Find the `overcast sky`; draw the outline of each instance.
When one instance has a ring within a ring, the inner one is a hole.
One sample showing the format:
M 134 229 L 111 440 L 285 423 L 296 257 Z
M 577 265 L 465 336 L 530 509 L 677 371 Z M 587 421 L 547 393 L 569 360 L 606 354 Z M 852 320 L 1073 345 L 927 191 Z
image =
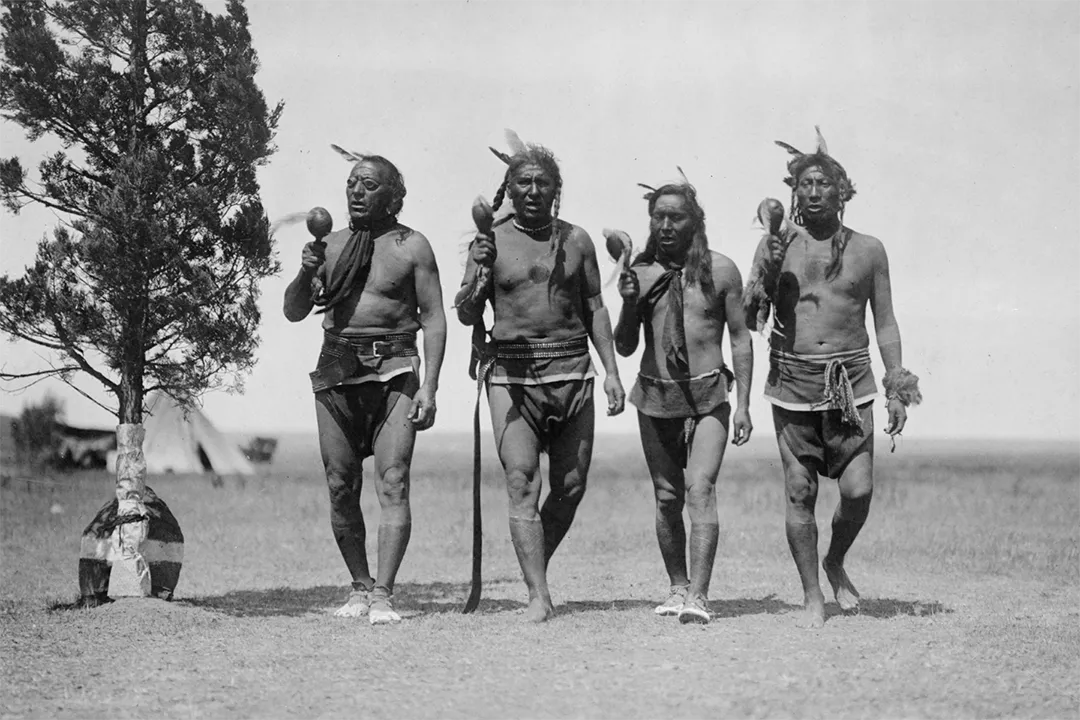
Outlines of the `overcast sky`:
M 674 2 L 298 2 L 250 1 L 251 29 L 262 66 L 257 79 L 269 101 L 285 100 L 276 153 L 259 175 L 271 220 L 321 204 L 345 225 L 344 185 L 349 168 L 327 145 L 386 155 L 402 169 L 409 190 L 401 220 L 427 235 L 435 248 L 451 327 L 440 389 L 438 429 L 468 428 L 475 389 L 466 374 L 469 334 L 448 307 L 461 278 L 473 197 L 494 195 L 504 168 L 486 146 L 503 146 L 503 127 L 551 148 L 561 161 L 565 184 L 561 216 L 587 230 L 602 249 L 601 228 L 618 226 L 643 241 L 648 219 L 637 181 L 655 185 L 677 178 L 676 164 L 686 171 L 706 209 L 710 244 L 746 272 L 760 233 L 751 222 L 758 201 L 770 195 L 788 202 L 784 154 L 775 139 L 812 151 L 816 123 L 859 189 L 846 214 L 847 225 L 883 240 L 890 257 L 894 302 L 904 345 L 904 364 L 921 377 L 925 404 L 912 410 L 906 436 L 931 438 L 1080 438 L 1080 239 L 1076 230 L 1080 182 L 1080 5 L 1074 2 L 816 2 L 794 3 Z M 263 284 L 260 358 L 241 395 L 209 394 L 204 407 L 218 426 L 235 431 L 314 430 L 314 410 L 307 373 L 313 368 L 320 338 L 318 319 L 290 325 L 280 313 L 283 290 L 298 268 L 306 231 L 299 225 L 276 235 L 283 274 Z M 28 209 L 16 217 L 4 212 L 0 271 L 17 276 L 33 257 L 35 242 L 57 222 L 50 213 Z M 108 426 L 116 421 L 62 386 L 43 384 L 20 394 L 0 393 L 3 413 L 14 413 L 50 388 L 65 400 L 69 422 Z M 759 442 L 771 441 L 771 416 L 760 390 L 767 366 L 765 341 L 755 336 L 755 385 L 751 410 Z M 47 144 L 28 144 L 18 126 L 1 124 L 0 152 L 35 166 Z M 7 368 L 32 370 L 39 362 L 32 347 L 4 344 Z M 598 419 L 601 432 L 635 429 L 632 407 L 623 417 Z M 628 391 L 637 369 L 638 356 L 619 362 Z M 604 289 L 609 307 L 618 307 L 614 285 Z M 614 266 L 600 253 L 605 277 Z

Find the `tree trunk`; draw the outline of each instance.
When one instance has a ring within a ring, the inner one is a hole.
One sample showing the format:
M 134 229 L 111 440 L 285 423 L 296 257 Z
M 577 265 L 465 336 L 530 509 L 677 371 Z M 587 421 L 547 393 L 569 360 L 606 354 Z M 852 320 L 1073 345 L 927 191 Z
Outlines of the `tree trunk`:
M 142 554 L 149 531 L 149 520 L 143 500 L 145 489 L 146 463 L 142 448 L 145 432 L 142 425 L 125 423 L 117 426 L 117 458 L 116 469 L 117 524 L 112 539 L 114 552 L 112 568 L 109 584 L 109 594 L 114 597 L 149 597 L 151 593 L 151 579 L 148 565 Z
M 143 335 L 146 307 L 145 300 L 140 296 L 125 320 L 123 358 L 119 399 L 121 424 L 117 428 L 116 496 L 118 501 L 117 522 L 112 541 L 115 554 L 109 584 L 109 594 L 114 597 L 149 597 L 151 593 L 151 579 L 148 565 L 143 555 L 149 529 L 149 517 L 144 503 L 146 464 L 143 448 L 145 433 L 142 423 L 143 385 L 145 358 Z M 146 0 L 138 0 L 133 4 L 130 73 L 131 91 L 129 152 L 134 156 L 139 154 L 144 123 L 142 116 L 145 88 L 144 76 L 146 55 Z M 139 271 L 131 281 L 145 292 L 145 277 Z M 143 238 L 133 238 L 136 252 L 142 252 Z M 137 258 L 136 265 L 142 269 Z

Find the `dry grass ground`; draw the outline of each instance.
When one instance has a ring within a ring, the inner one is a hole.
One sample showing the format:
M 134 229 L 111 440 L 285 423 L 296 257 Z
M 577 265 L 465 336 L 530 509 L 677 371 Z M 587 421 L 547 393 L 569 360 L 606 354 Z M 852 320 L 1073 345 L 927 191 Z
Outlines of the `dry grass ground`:
M 94 610 L 73 610 L 79 533 L 112 490 L 106 475 L 9 480 L 0 493 L 0 713 L 5 717 L 392 717 L 396 718 L 623 717 L 1077 717 L 1080 705 L 1080 458 L 1071 453 L 899 453 L 880 455 L 872 518 L 850 555 L 850 573 L 865 598 L 859 616 L 840 616 L 834 604 L 823 631 L 797 631 L 792 614 L 801 595 L 783 535 L 782 490 L 776 461 L 730 453 L 720 483 L 722 538 L 712 589 L 713 624 L 687 627 L 652 615 L 667 586 L 652 530 L 652 503 L 640 450 L 634 439 L 601 438 L 588 493 L 572 532 L 552 563 L 551 582 L 559 616 L 544 627 L 524 627 L 515 611 L 523 607 L 524 593 L 508 537 L 500 473 L 488 453 L 485 502 L 485 596 L 477 615 L 458 614 L 468 590 L 470 525 L 469 444 L 458 438 L 423 437 L 414 468 L 414 535 L 397 587 L 404 623 L 380 628 L 328 615 L 345 594 L 346 576 L 329 531 L 326 493 L 311 446 L 284 445 L 273 471 L 258 479 L 217 489 L 203 478 L 161 478 L 150 482 L 178 516 L 187 538 L 185 563 L 175 603 L 127 600 Z M 824 483 L 818 512 L 824 548 L 836 488 Z

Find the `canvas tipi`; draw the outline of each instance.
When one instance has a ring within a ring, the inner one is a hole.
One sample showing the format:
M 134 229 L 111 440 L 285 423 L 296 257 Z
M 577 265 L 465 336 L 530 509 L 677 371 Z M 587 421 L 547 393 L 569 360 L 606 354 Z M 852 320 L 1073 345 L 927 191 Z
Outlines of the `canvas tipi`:
M 254 475 L 254 469 L 239 447 L 217 429 L 199 409 L 193 408 L 186 415 L 173 399 L 161 392 L 154 392 L 147 399 L 147 416 L 144 421 L 145 437 L 143 448 L 149 474 L 166 474 L 213 473 L 220 476 L 235 475 Z M 111 457 L 110 466 L 114 466 L 115 458 Z

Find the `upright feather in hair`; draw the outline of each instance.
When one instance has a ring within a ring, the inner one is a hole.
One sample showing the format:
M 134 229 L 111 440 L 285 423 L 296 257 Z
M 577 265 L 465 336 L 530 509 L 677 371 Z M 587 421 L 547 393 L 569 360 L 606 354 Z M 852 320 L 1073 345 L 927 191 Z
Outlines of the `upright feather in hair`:
M 512 156 L 515 155 L 526 153 L 527 149 L 526 145 L 514 131 L 508 128 L 505 131 L 505 137 Z
M 822 155 L 828 155 L 828 150 L 826 142 L 820 130 L 819 126 L 815 125 L 817 144 L 817 152 Z

